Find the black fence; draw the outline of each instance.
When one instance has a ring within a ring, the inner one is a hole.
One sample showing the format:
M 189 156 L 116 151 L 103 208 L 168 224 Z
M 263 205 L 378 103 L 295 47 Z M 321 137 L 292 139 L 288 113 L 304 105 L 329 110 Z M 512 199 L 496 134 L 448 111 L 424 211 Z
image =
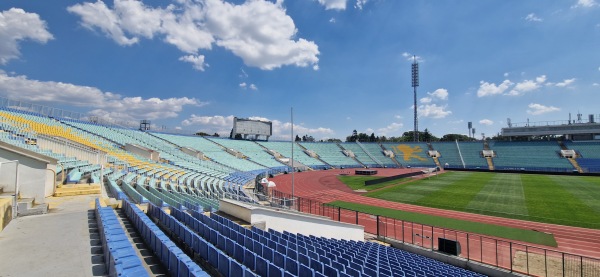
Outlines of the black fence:
M 311 199 L 300 197 L 294 197 L 296 202 L 290 207 L 301 212 L 328 217 L 332 220 L 364 226 L 365 232 L 376 235 L 381 240 L 393 240 L 427 249 L 434 251 L 441 251 L 439 242 L 446 240 L 456 241 L 460 251 L 457 256 L 464 259 L 490 265 L 517 273 L 533 276 L 572 276 L 593 277 L 600 276 L 600 259 L 593 258 L 561 252 L 550 249 L 504 240 L 456 230 L 443 228 L 396 219 L 333 206 Z M 278 191 L 273 191 L 273 196 L 282 199 L 292 199 L 291 195 Z

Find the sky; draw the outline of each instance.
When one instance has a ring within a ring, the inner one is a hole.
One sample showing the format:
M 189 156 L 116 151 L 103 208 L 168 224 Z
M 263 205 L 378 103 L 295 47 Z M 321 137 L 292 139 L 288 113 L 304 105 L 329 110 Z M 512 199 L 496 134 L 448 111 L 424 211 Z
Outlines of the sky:
M 151 120 L 153 130 L 229 134 L 234 117 L 273 121 L 273 140 L 289 139 L 292 109 L 295 134 L 312 136 L 317 139 L 339 138 L 343 140 L 355 130 L 378 136 L 398 136 L 413 129 L 413 89 L 411 85 L 411 64 L 415 58 L 419 64 L 419 85 L 417 92 L 419 130 L 427 129 L 439 138 L 447 133 L 468 134 L 467 122 L 472 122 L 477 137 L 497 135 L 510 117 L 512 123 L 567 120 L 570 114 L 600 115 L 600 0 L 541 1 L 537 0 L 422 0 L 408 1 L 386 0 L 250 0 L 244 1 L 202 0 L 117 0 L 95 1 L 63 0 L 48 1 L 26 0 L 2 0 L 0 4 L 0 96 L 79 113 L 86 118 L 96 117 L 117 122 Z

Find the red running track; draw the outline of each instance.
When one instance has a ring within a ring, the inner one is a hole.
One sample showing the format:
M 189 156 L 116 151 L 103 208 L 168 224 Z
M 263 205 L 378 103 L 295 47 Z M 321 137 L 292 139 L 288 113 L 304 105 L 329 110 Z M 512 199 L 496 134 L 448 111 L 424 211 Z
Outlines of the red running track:
M 514 241 L 514 242 L 540 248 L 600 259 L 600 230 L 575 227 L 504 218 L 470 213 L 446 210 L 419 206 L 366 197 L 352 190 L 338 180 L 336 175 L 345 174 L 354 174 L 354 169 L 344 169 L 342 170 L 311 171 L 294 174 L 294 194 L 297 196 L 318 201 L 324 203 L 339 200 L 394 209 L 472 221 L 525 229 L 535 230 L 553 234 L 558 244 L 557 248 L 550 247 Z M 291 174 L 277 176 L 271 180 L 277 184 L 276 190 L 286 193 L 291 193 Z M 414 169 L 377 169 L 377 176 L 392 176 L 414 171 Z M 365 225 L 366 231 L 375 227 Z M 370 220 L 371 224 L 375 224 L 375 220 Z M 510 240 L 500 239 L 506 241 Z

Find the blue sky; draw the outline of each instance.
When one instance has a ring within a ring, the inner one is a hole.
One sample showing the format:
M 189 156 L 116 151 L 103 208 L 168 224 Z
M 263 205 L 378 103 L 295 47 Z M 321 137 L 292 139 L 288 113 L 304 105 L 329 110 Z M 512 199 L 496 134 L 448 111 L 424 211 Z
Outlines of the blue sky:
M 429 0 L 416 1 L 366 0 L 227 1 L 217 0 L 136 1 L 108 0 L 103 2 L 66 0 L 57 1 L 3 0 L 0 4 L 0 96 L 119 121 L 149 119 L 156 126 L 229 135 L 233 116 L 272 120 L 274 124 L 274 139 L 286 139 L 290 128 L 290 107 L 294 108 L 295 132 L 318 138 L 344 138 L 354 130 L 388 136 L 398 136 L 413 128 L 413 105 L 410 70 L 412 56 L 417 55 L 420 63 L 420 86 L 418 90 L 419 130 L 427 129 L 439 137 L 447 133 L 467 134 L 467 122 L 472 121 L 478 136 L 497 134 L 510 117 L 513 122 L 567 120 L 569 113 L 600 114 L 600 5 L 599 0 L 521 1 Z

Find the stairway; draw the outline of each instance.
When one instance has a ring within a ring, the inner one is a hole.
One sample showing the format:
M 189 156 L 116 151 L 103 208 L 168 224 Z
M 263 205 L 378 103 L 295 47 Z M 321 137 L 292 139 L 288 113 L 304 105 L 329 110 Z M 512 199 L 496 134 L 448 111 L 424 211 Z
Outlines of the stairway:
M 583 173 L 583 169 L 579 166 L 578 162 L 573 158 L 568 158 L 568 161 L 572 164 L 574 168 L 576 168 L 579 173 Z
M 583 173 L 583 170 L 578 163 L 575 158 L 576 158 L 580 157 L 579 153 L 576 152 L 578 151 L 575 151 L 576 155 L 576 157 L 572 158 L 567 158 L 568 160 L 579 173 Z M 558 143 L 561 148 L 561 150 L 569 150 L 569 148 L 562 142 L 564 141 L 558 141 Z
M 488 166 L 489 170 L 492 171 L 495 169 L 493 163 L 492 158 L 490 157 L 486 157 L 486 159 Z
M 35 202 L 34 198 L 19 198 L 17 201 L 17 215 L 18 217 L 22 216 L 35 215 L 46 214 L 48 211 L 48 206 L 50 206 L 46 203 L 35 203 Z
M 99 184 L 74 184 L 72 185 L 63 185 L 57 188 L 54 194 L 55 197 L 72 196 L 78 195 L 101 194 L 101 189 Z
M 402 168 L 402 165 L 397 161 L 395 157 L 387 157 L 390 159 L 396 164 L 398 168 Z M 381 147 L 382 151 L 387 150 L 381 143 L 379 143 L 377 144 Z

